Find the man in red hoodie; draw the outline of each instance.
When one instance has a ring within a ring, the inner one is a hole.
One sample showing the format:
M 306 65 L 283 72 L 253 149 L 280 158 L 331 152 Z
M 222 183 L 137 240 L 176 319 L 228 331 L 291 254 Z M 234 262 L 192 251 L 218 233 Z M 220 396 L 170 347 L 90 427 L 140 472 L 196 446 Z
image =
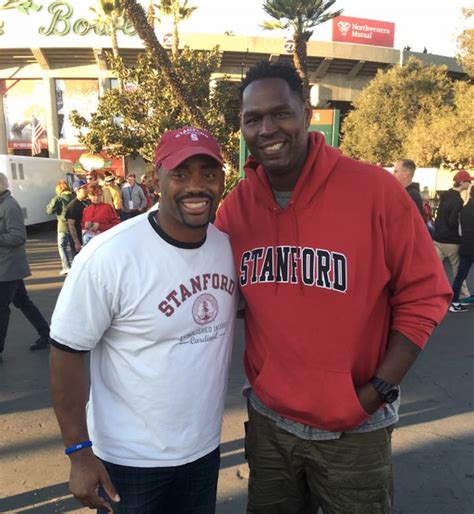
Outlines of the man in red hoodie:
M 245 165 L 246 177 L 227 197 L 217 215 L 216 226 L 229 234 L 242 295 L 245 300 L 245 369 L 251 387 L 247 390 L 249 417 L 246 445 L 250 470 L 248 514 L 315 513 L 320 506 L 325 513 L 389 513 L 392 500 L 391 432 L 398 419 L 398 387 L 433 330 L 446 313 L 452 293 L 423 222 L 413 202 L 396 179 L 383 169 L 342 156 L 339 151 L 325 144 L 322 134 L 307 132 L 312 113 L 304 100 L 301 80 L 293 67 L 263 62 L 249 71 L 241 87 L 241 130 L 252 155 Z

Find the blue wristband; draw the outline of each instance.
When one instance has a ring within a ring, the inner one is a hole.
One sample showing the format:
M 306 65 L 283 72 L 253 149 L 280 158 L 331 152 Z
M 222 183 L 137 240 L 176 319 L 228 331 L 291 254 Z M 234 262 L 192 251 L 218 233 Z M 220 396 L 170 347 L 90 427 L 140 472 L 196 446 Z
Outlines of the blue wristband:
M 68 455 L 84 448 L 87 448 L 92 446 L 92 441 L 88 440 L 83 442 L 82 442 L 67 448 L 64 451 L 66 455 Z

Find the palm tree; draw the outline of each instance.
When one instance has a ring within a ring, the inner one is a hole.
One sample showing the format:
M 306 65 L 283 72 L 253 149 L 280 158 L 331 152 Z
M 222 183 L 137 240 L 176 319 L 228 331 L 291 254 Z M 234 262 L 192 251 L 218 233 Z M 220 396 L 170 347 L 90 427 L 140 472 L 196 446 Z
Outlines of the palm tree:
M 121 4 L 145 45 L 152 56 L 156 67 L 168 80 L 173 90 L 176 97 L 183 107 L 189 114 L 194 124 L 209 131 L 210 127 L 205 117 L 193 100 L 192 92 L 184 88 L 180 79 L 170 61 L 167 51 L 159 42 L 156 37 L 154 30 L 147 21 L 145 12 L 140 4 L 135 0 L 121 0 Z M 233 171 L 238 170 L 239 166 L 238 160 L 223 148 L 221 154 Z
M 291 29 L 294 44 L 293 53 L 293 60 L 295 67 L 302 79 L 306 98 L 308 98 L 309 92 L 309 82 L 307 74 L 307 43 L 313 34 L 315 27 L 333 18 L 338 16 L 342 13 L 342 9 L 334 12 L 327 12 L 337 0 L 265 0 L 263 6 L 264 11 L 275 20 L 263 22 L 262 27 L 266 30 L 280 30 Z
M 184 0 L 181 4 L 180 0 L 161 0 L 156 6 L 163 15 L 172 17 L 173 21 L 173 42 L 172 51 L 173 55 L 177 55 L 179 48 L 179 39 L 178 26 L 181 21 L 188 19 L 197 8 L 197 7 L 188 6 L 188 0 Z
M 98 8 L 96 9 L 92 7 L 88 8 L 96 15 L 93 24 L 106 29 L 106 33 L 110 33 L 112 50 L 114 58 L 119 58 L 119 51 L 117 37 L 117 27 L 123 24 L 123 16 L 124 12 L 120 0 L 98 0 Z

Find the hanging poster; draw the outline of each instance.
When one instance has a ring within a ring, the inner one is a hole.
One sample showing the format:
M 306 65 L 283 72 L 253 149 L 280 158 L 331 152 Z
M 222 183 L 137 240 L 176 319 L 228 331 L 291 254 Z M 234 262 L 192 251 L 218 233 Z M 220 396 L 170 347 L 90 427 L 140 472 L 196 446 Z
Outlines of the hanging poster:
M 23 79 L 19 80 L 0 80 L 0 88 L 4 95 L 4 109 L 8 149 L 31 149 L 32 143 L 32 124 L 38 124 L 41 128 L 39 140 L 42 149 L 47 148 L 47 138 L 45 112 L 46 99 L 42 80 L 38 79 Z
M 68 142 L 76 142 L 78 130 L 73 127 L 69 119 L 69 115 L 73 110 L 77 110 L 81 116 L 88 118 L 98 108 L 99 94 L 99 85 L 97 79 L 56 79 L 56 98 L 58 117 L 58 127 L 59 139 Z

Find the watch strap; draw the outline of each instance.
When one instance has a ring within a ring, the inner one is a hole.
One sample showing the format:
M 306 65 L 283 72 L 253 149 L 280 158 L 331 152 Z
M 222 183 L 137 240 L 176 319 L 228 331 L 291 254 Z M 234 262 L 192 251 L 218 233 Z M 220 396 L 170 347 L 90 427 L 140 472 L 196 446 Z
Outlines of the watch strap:
M 395 388 L 397 388 L 397 386 L 389 383 L 378 377 L 374 376 L 369 382 L 381 395 L 387 394 L 387 393 Z

